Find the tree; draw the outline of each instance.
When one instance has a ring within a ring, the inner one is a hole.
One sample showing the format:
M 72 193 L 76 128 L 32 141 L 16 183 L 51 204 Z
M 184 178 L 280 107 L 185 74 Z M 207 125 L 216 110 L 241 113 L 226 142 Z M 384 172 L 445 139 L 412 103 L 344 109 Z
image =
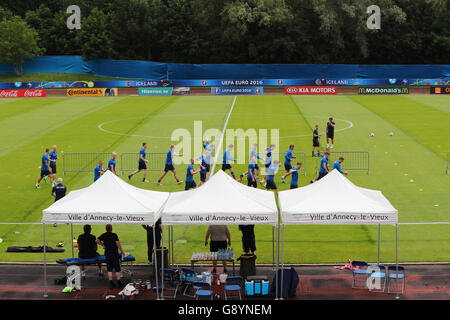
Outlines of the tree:
M 42 51 L 38 45 L 39 37 L 38 33 L 19 17 L 16 16 L 8 20 L 4 20 L 0 22 L 0 63 L 11 63 L 13 66 L 16 74 L 19 75 L 22 73 L 22 66 L 26 58 L 27 59 L 31 59 L 41 53 Z

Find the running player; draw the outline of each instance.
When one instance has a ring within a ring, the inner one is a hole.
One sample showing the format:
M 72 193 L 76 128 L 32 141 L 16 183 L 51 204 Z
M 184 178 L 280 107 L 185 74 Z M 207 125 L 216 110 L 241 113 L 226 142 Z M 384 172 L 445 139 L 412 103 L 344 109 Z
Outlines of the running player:
M 52 150 L 49 154 L 49 163 L 52 170 L 50 177 L 52 185 L 52 186 L 58 184 L 55 182 L 56 172 L 56 161 L 59 159 L 57 155 L 57 146 L 55 145 L 53 145 Z
M 184 181 L 179 180 L 177 176 L 176 171 L 173 165 L 173 156 L 183 156 L 183 153 L 176 153 L 174 152 L 175 146 L 171 145 L 169 150 L 168 150 L 166 159 L 164 172 L 158 180 L 157 185 L 162 185 L 161 180 L 165 177 L 168 172 L 168 171 L 172 171 L 174 177 L 179 184 L 183 182 Z
M 108 170 L 109 170 L 117 176 L 119 176 L 118 175 L 116 171 L 116 161 L 117 153 L 113 151 L 112 156 L 108 163 Z
M 344 157 L 339 157 L 339 159 L 335 161 L 333 165 L 333 169 L 337 169 L 341 174 L 348 175 L 348 172 L 347 171 L 343 171 L 341 168 L 341 164 L 344 160 Z
M 318 180 L 319 180 L 329 173 L 328 167 L 328 163 L 329 153 L 327 150 L 322 158 L 320 166 L 319 175 L 317 179 Z
M 148 161 L 146 158 L 146 152 L 148 145 L 145 141 L 142 145 L 142 147 L 139 153 L 139 156 L 138 169 L 132 173 L 128 176 L 128 179 L 131 180 L 132 176 L 139 172 L 143 170 L 144 171 L 143 178 L 143 182 L 147 183 L 150 182 L 146 179 L 147 171 L 147 165 Z
M 41 171 L 40 176 L 37 181 L 36 185 L 35 185 L 38 190 L 40 187 L 40 183 L 43 178 L 51 174 L 52 172 L 52 170 L 49 164 L 49 148 L 46 148 L 41 160 Z
M 312 157 L 316 156 L 315 155 L 315 148 L 317 148 L 317 156 L 320 157 L 320 144 L 319 139 L 321 136 L 322 135 L 318 133 L 319 125 L 316 124 L 315 126 L 315 130 L 313 132 L 313 142 L 312 153 Z
M 197 187 L 195 182 L 192 176 L 200 171 L 200 169 L 194 170 L 194 163 L 195 163 L 194 159 L 191 158 L 190 160 L 190 164 L 188 165 L 186 175 L 185 190 L 188 190 L 192 188 L 196 188 Z
M 275 147 L 274 143 L 273 145 L 272 143 L 269 148 L 268 146 L 265 151 L 266 152 L 265 167 L 265 173 L 262 181 L 260 182 L 265 186 L 266 186 L 265 184 L 267 180 L 267 171 L 272 163 L 272 153 Z
M 95 167 L 94 172 L 94 182 L 98 180 L 100 177 L 105 171 L 103 168 L 103 162 L 101 161 L 99 161 L 98 165 Z
M 289 173 L 285 176 L 292 175 L 291 181 L 290 184 L 290 189 L 294 189 L 298 188 L 298 179 L 299 175 L 298 175 L 300 168 L 301 170 L 302 163 L 300 162 L 298 162 L 295 167 L 291 168 L 289 172 Z
M 254 157 L 255 157 L 255 177 L 258 181 L 259 179 L 260 169 L 259 167 L 256 159 L 263 160 L 263 158 L 259 156 L 258 152 L 257 151 L 257 146 L 259 146 L 255 143 L 252 150 L 250 152 L 249 163 L 251 162 L 251 158 Z M 243 176 L 248 174 L 248 171 L 247 171 L 240 175 L 240 180 L 242 180 Z
M 274 160 L 267 170 L 267 179 L 266 190 L 275 190 L 276 193 L 278 193 L 278 189 L 274 181 L 274 176 L 280 165 L 279 161 L 275 160 Z
M 207 179 L 207 176 L 210 170 L 210 164 L 209 166 L 210 156 L 209 151 L 205 150 L 204 154 L 199 158 L 200 172 L 200 181 L 198 185 L 198 187 L 205 183 Z
M 254 156 L 252 156 L 250 160 L 250 161 L 247 172 L 247 176 L 248 186 L 251 187 L 257 188 L 256 175 L 256 157 Z
M 223 156 L 223 160 L 222 169 L 224 172 L 229 169 L 233 178 L 236 180 L 238 180 L 236 177 L 232 167 L 231 166 L 230 161 L 234 161 L 234 162 L 238 161 L 231 156 L 231 152 L 233 149 L 233 144 L 230 144 L 226 150 L 225 151 Z
M 331 148 L 335 147 L 334 146 L 334 136 L 335 122 L 333 122 L 333 119 L 334 118 L 330 117 L 328 122 L 327 123 L 326 136 L 327 144 L 327 148 L 330 147 L 329 143 L 329 139 L 331 139 Z
M 297 157 L 293 156 L 294 144 L 290 144 L 288 151 L 285 154 L 285 158 L 284 165 L 286 172 L 281 178 L 282 179 L 282 183 L 286 183 L 285 178 L 289 172 L 292 168 L 291 161 Z

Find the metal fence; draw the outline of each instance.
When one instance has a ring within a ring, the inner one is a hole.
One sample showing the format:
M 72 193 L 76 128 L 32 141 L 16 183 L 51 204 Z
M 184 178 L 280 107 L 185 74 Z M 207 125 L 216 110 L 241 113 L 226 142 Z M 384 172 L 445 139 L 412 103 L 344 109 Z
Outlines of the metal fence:
M 105 169 L 108 162 L 111 157 L 111 153 L 64 153 L 62 158 L 63 162 L 63 176 L 68 172 L 88 172 L 93 171 L 95 167 L 99 161 L 103 161 L 104 164 L 106 164 Z
M 120 169 L 122 176 L 125 171 L 135 171 L 138 167 L 139 158 L 140 154 L 138 153 L 122 153 L 120 156 Z M 146 159 L 148 160 L 147 167 L 148 171 L 160 171 L 164 170 L 167 153 L 146 153 Z
M 356 170 L 367 171 L 368 175 L 370 172 L 370 161 L 369 152 L 365 151 L 338 151 L 336 152 L 331 152 L 328 160 L 329 164 L 329 169 L 332 170 L 332 164 L 341 157 L 344 157 L 344 160 L 341 165 L 342 170 Z M 321 157 L 317 157 L 316 162 L 316 175 L 320 168 Z

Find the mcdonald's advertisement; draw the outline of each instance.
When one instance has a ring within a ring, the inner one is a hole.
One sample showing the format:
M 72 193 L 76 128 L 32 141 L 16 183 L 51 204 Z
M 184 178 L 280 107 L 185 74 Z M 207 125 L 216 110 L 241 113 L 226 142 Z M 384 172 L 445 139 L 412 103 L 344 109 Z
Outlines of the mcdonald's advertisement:
M 410 91 L 409 87 L 397 86 L 388 86 L 376 87 L 370 86 L 367 86 L 363 87 L 359 87 L 357 92 L 361 95 L 394 95 L 408 94 L 411 92 Z

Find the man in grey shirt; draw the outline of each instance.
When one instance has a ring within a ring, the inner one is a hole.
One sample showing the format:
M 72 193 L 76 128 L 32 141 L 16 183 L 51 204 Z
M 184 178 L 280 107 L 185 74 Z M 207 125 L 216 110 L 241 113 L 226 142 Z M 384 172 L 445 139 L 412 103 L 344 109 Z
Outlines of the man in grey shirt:
M 206 233 L 205 246 L 207 246 L 209 238 L 211 238 L 210 245 L 210 252 L 216 252 L 220 249 L 227 249 L 227 246 L 231 246 L 231 237 L 229 229 L 227 225 L 209 225 Z M 217 262 L 213 260 L 213 273 L 216 273 Z M 227 273 L 226 266 L 226 261 L 223 261 L 224 273 Z

